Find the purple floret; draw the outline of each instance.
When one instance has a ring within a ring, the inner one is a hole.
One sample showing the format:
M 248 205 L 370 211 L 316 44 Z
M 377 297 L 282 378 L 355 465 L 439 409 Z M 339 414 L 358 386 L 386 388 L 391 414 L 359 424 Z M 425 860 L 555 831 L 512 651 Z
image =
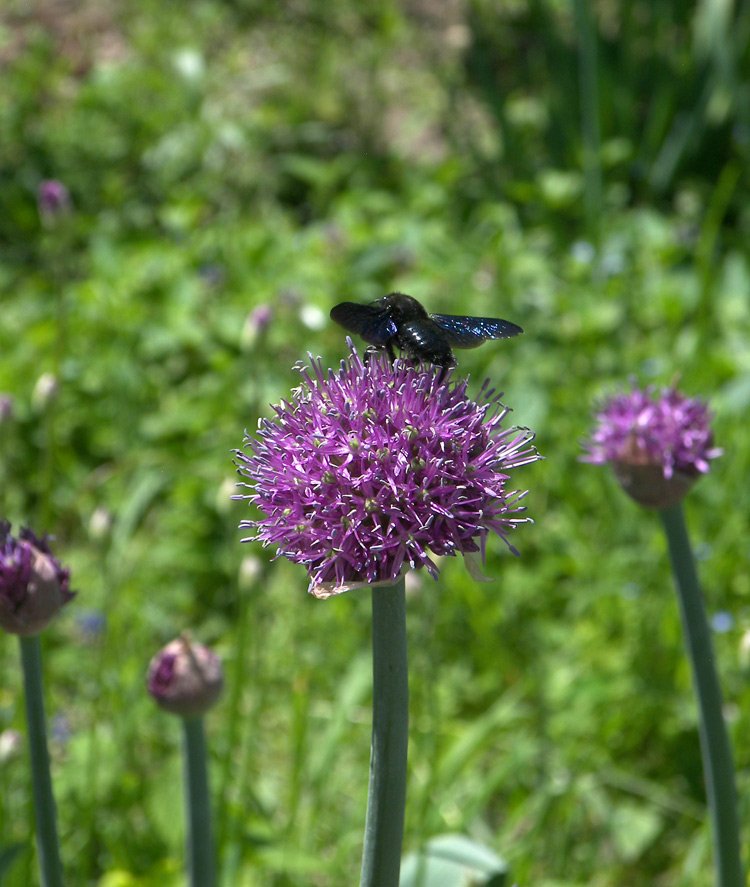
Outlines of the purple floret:
M 721 455 L 722 450 L 713 446 L 713 436 L 710 426 L 711 415 L 706 404 L 701 400 L 688 398 L 674 388 L 665 389 L 655 398 L 653 386 L 642 390 L 635 388 L 630 392 L 614 395 L 603 403 L 596 413 L 597 426 L 589 441 L 584 444 L 588 451 L 584 461 L 600 464 L 611 462 L 624 462 L 659 465 L 668 480 L 676 471 L 694 477 L 709 470 L 709 460 Z

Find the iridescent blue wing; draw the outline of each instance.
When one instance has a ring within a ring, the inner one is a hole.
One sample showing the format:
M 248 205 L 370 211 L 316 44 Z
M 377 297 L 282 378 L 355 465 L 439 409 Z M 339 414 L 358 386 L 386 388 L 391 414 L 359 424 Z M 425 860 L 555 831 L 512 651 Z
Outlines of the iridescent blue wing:
M 489 339 L 507 338 L 516 336 L 524 331 L 521 327 L 507 320 L 483 317 L 430 314 L 430 318 L 437 324 L 452 347 L 465 348 L 474 348 Z
M 396 335 L 397 329 L 396 324 L 389 315 L 387 309 L 376 305 L 365 305 L 349 302 L 344 302 L 334 306 L 330 313 L 331 319 L 350 332 L 356 333 L 371 345 L 384 346 Z

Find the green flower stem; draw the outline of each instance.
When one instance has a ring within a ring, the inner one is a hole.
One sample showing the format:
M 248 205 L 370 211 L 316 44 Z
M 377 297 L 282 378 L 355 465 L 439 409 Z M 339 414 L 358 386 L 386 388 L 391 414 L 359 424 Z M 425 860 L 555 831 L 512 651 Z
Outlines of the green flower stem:
M 373 725 L 368 799 L 360 886 L 365 887 L 398 887 L 403 836 L 406 783 L 408 733 L 408 675 L 405 613 L 405 584 L 402 576 L 394 586 L 372 588 L 373 688 Z
M 211 828 L 211 818 L 206 756 L 206 748 L 203 719 L 199 717 L 183 718 L 184 769 L 186 816 L 188 829 L 187 840 L 187 858 L 190 887 L 215 887 L 215 870 L 214 851 Z
M 50 773 L 50 764 L 47 744 L 42 682 L 42 668 L 40 644 L 38 635 L 19 638 L 24 685 L 27 723 L 32 775 L 32 784 L 38 853 L 42 887 L 62 887 L 63 881 L 56 826 L 56 813 Z
M 691 664 L 699 711 L 699 732 L 708 803 L 712 826 L 718 887 L 746 887 L 740 859 L 738 809 L 731 750 L 722 711 L 722 698 L 704 605 L 688 536 L 681 503 L 673 507 L 660 512 L 667 538 L 677 591 L 682 628 Z

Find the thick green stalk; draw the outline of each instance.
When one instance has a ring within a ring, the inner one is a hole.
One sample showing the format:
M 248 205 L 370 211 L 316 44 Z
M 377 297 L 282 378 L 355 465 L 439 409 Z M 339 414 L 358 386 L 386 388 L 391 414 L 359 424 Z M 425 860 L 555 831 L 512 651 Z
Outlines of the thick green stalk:
M 183 718 L 185 796 L 187 831 L 187 858 L 190 887 L 215 887 L 215 870 L 214 851 L 211 828 L 211 818 L 206 756 L 206 748 L 203 719 L 199 717 Z
M 406 783 L 408 733 L 408 676 L 405 613 L 405 587 L 403 577 L 393 587 L 377 587 L 372 589 L 373 687 L 373 722 L 369 788 L 360 886 L 365 887 L 398 887 L 403 836 Z
M 712 826 L 718 887 L 746 887 L 740 859 L 738 809 L 732 755 L 722 711 L 722 698 L 704 605 L 681 504 L 660 512 L 667 538 L 672 566 L 675 577 L 682 629 L 691 664 L 699 712 L 699 732 L 707 797 Z
M 56 813 L 51 780 L 43 698 L 41 653 L 38 635 L 19 638 L 24 684 L 26 712 L 32 775 L 32 785 L 38 854 L 41 873 L 42 887 L 62 887 L 63 880 L 56 825 Z

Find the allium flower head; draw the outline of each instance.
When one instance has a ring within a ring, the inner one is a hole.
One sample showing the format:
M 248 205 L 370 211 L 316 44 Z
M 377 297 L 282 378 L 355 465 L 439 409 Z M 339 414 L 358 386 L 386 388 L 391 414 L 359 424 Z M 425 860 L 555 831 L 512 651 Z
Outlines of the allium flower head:
M 596 412 L 597 426 L 589 441 L 584 444 L 589 453 L 582 460 L 598 464 L 610 462 L 624 489 L 639 503 L 648 507 L 667 508 L 679 501 L 699 475 L 709 470 L 709 460 L 721 455 L 721 449 L 714 447 L 710 423 L 711 415 L 706 404 L 701 400 L 688 398 L 674 388 L 667 388 L 656 396 L 653 386 L 642 389 L 634 388 L 629 392 L 617 394 L 606 400 Z
M 75 597 L 69 586 L 69 570 L 63 568 L 50 550 L 47 535 L 39 539 L 31 530 L 22 529 L 17 540 L 10 534 L 10 522 L 0 520 L 0 627 L 11 633 L 19 635 L 33 635 L 44 629 L 63 605 Z
M 159 706 L 168 711 L 186 717 L 195 717 L 203 714 L 217 702 L 223 690 L 223 670 L 219 659 L 211 650 L 190 640 L 186 635 L 169 643 L 152 658 L 147 675 L 147 688 Z
M 483 553 L 488 532 L 496 532 L 516 554 L 508 539 L 509 531 L 530 519 L 519 517 L 524 492 L 506 490 L 510 471 L 540 458 L 530 443 L 534 434 L 527 429 L 501 428 L 508 411 L 485 383 L 479 403 L 468 398 L 466 381 L 443 376 L 433 368 L 398 360 L 392 365 L 384 355 L 363 362 L 349 340 L 351 355 L 337 371 L 324 372 L 320 360 L 313 360 L 311 369 L 300 368 L 302 383 L 289 401 L 274 407 L 275 420 L 261 420 L 257 438 L 246 435 L 245 452 L 237 451 L 235 464 L 251 493 L 241 497 L 257 505 L 263 516 L 258 521 L 242 521 L 241 528 L 256 528 L 250 539 L 278 547 L 278 553 L 308 568 L 311 592 L 321 598 L 365 584 L 393 584 L 407 565 L 415 569 L 425 567 L 434 578 L 440 571 L 431 556 Z

